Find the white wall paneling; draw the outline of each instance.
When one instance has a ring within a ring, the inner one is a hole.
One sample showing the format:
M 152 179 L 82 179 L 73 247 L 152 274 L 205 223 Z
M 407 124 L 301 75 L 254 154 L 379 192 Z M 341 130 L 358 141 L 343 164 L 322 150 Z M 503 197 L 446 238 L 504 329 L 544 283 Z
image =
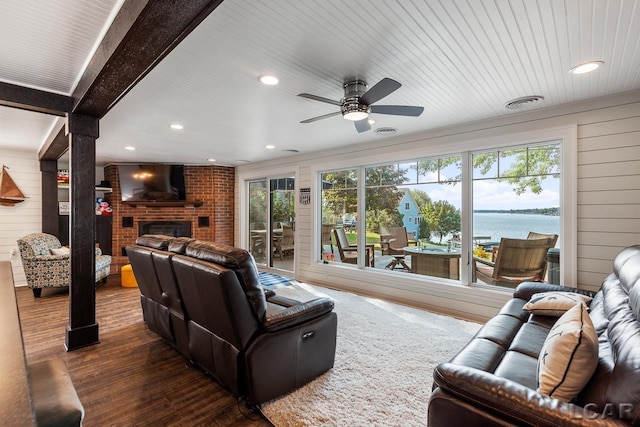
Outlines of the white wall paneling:
M 0 206 L 0 260 L 10 260 L 12 265 L 14 280 L 17 287 L 27 285 L 18 250 L 17 239 L 27 234 L 41 231 L 41 174 L 36 152 L 0 148 L 1 163 L 9 167 L 9 173 L 20 189 L 27 197 L 26 201 L 10 206 Z M 17 256 L 11 260 L 9 255 L 12 250 L 16 251 Z

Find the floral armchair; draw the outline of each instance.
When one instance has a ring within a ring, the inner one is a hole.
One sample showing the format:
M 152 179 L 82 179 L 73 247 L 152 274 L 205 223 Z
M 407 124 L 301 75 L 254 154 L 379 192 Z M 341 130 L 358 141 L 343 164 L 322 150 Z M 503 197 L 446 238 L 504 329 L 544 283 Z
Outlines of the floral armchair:
M 28 286 L 32 289 L 35 297 L 40 297 L 43 287 L 62 287 L 69 286 L 70 280 L 70 255 L 67 248 L 63 248 L 59 240 L 54 235 L 43 233 L 34 233 L 23 237 L 17 241 Z M 96 247 L 96 282 L 100 280 L 105 281 L 110 272 L 111 256 L 102 254 L 100 249 Z

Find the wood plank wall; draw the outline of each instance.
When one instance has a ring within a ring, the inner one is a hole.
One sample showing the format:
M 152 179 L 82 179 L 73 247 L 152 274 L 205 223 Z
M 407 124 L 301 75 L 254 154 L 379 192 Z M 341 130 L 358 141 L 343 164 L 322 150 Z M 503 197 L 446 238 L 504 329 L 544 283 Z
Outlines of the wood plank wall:
M 578 281 L 584 288 L 595 289 L 612 270 L 612 261 L 617 253 L 624 247 L 640 243 L 640 102 L 612 109 L 613 115 L 603 114 L 602 119 L 578 126 Z
M 15 286 L 26 285 L 26 280 L 18 250 L 17 239 L 28 234 L 41 231 L 41 179 L 39 163 L 36 152 L 23 151 L 0 148 L 0 163 L 9 167 L 9 173 L 18 186 L 28 199 L 13 206 L 0 206 L 0 261 L 11 261 Z M 18 255 L 11 260 L 9 255 L 11 250 L 15 250 Z M 57 211 L 51 214 L 57 215 Z

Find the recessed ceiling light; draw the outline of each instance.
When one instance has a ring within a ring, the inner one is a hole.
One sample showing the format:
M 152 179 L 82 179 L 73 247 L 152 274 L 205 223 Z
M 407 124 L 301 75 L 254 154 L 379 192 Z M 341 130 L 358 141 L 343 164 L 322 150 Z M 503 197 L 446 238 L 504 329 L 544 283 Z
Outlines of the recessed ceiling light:
M 258 77 L 258 80 L 262 83 L 266 85 L 277 85 L 279 81 L 278 78 L 272 75 L 262 75 Z
M 207 161 L 210 162 L 216 162 L 216 159 L 212 158 L 208 158 Z
M 570 69 L 570 73 L 575 74 L 583 74 L 591 72 L 595 70 L 601 66 L 601 65 L 605 65 L 603 61 L 592 61 L 590 62 L 585 63 L 575 66 Z
M 127 146 L 123 148 L 127 149 L 125 150 L 135 151 L 136 149 L 135 147 L 131 146 Z
M 174 123 L 169 125 L 170 128 L 176 130 L 181 130 L 185 127 L 184 126 L 180 124 Z
M 265 148 L 270 149 L 274 149 L 275 147 L 275 145 L 271 145 L 271 144 L 269 145 L 265 145 Z

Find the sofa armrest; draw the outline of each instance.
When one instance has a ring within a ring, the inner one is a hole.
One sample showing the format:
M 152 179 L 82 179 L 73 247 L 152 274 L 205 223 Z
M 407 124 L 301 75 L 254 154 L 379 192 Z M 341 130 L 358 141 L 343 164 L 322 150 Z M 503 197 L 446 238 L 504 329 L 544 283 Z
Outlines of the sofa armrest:
M 265 329 L 270 332 L 281 330 L 293 325 L 300 324 L 323 315 L 332 311 L 334 307 L 334 301 L 329 298 L 319 298 L 310 301 L 291 306 L 277 313 L 266 317 L 264 324 Z
M 70 254 L 59 255 L 55 255 L 49 254 L 51 255 L 41 255 L 29 257 L 22 257 L 23 263 L 24 261 L 35 262 L 41 262 L 46 263 L 53 262 L 57 262 L 70 259 Z
M 273 295 L 267 297 L 267 301 L 269 302 L 280 306 L 289 307 L 295 306 L 301 304 L 301 302 L 297 300 L 282 296 L 274 293 Z
M 444 391 L 485 411 L 496 415 L 501 418 L 507 418 L 515 424 L 525 426 L 579 426 L 583 425 L 596 426 L 624 426 L 628 424 L 621 420 L 610 418 L 571 403 L 567 403 L 541 394 L 534 390 L 512 381 L 477 369 L 450 363 L 442 363 L 434 370 L 434 384 L 438 386 Z
M 540 282 L 523 282 L 517 286 L 514 292 L 514 298 L 520 298 L 528 301 L 533 294 L 537 293 L 554 291 L 573 292 L 593 297 L 595 293 L 591 291 L 575 288 Z

